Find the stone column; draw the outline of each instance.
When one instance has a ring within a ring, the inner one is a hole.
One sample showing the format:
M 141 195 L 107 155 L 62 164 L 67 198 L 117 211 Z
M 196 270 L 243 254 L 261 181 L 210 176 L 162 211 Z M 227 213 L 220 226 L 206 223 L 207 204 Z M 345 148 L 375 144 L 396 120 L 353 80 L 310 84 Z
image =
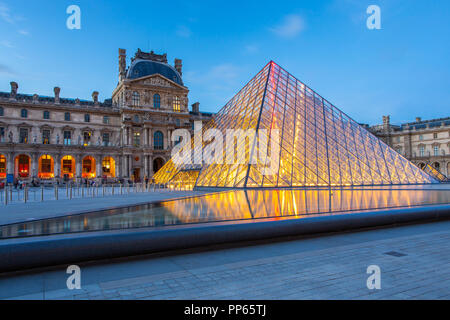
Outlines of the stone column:
M 115 178 L 121 178 L 121 163 L 120 158 L 121 157 L 118 156 L 114 157 L 115 163 Z
M 14 174 L 14 153 L 11 152 L 6 155 L 7 159 L 7 174 Z
M 31 164 L 31 178 L 37 178 L 38 159 L 38 154 L 36 153 L 32 153 L 30 158 Z
M 59 155 L 54 155 L 56 156 L 52 156 L 54 160 L 54 172 L 55 178 L 60 178 L 61 174 L 61 156 Z
M 102 172 L 102 162 L 103 156 L 97 156 L 96 159 L 96 177 L 99 179 L 101 179 L 103 175 Z
M 151 156 L 149 156 L 149 168 L 150 176 L 153 176 L 153 160 Z
M 148 131 L 149 137 L 149 148 L 153 148 L 153 134 L 152 129 L 149 128 L 149 133 Z
M 83 156 L 81 155 L 77 155 L 75 156 L 76 166 L 76 182 L 80 181 L 82 176 L 82 160 Z
M 148 155 L 144 155 L 144 175 L 145 177 L 149 177 L 148 166 Z
M 121 159 L 122 168 L 121 173 L 122 178 L 125 178 L 126 177 L 127 169 L 127 160 L 125 155 L 124 155 L 120 157 Z

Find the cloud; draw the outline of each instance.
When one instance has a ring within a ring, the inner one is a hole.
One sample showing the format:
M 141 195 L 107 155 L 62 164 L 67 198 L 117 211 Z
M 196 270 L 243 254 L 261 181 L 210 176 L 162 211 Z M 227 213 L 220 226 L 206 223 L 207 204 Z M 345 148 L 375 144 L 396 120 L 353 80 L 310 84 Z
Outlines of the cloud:
M 6 40 L 4 40 L 0 42 L 0 46 L 1 45 L 8 48 L 14 48 L 14 45 L 10 42 Z
M 12 24 L 13 24 L 19 21 L 23 21 L 25 19 L 21 16 L 17 15 L 13 15 L 12 16 L 11 11 L 7 5 L 3 3 L 0 3 L 0 18 L 6 22 Z
M 29 36 L 30 34 L 28 31 L 24 30 L 18 30 L 18 33 L 25 36 Z
M 270 30 L 270 31 L 279 36 L 285 38 L 292 38 L 298 35 L 304 28 L 304 22 L 302 18 L 298 15 L 291 14 L 293 15 L 288 15 L 284 17 L 282 22 L 278 25 L 268 29 Z
M 0 74 L 7 75 L 15 75 L 15 73 L 12 69 L 5 65 L 1 64 L 0 65 Z
M 192 34 L 191 30 L 186 26 L 182 25 L 184 26 L 179 26 L 176 31 L 176 34 L 181 37 L 185 38 L 189 38 Z
M 254 54 L 258 52 L 259 51 L 259 47 L 257 45 L 249 44 L 245 46 L 244 47 L 244 53 L 247 54 Z

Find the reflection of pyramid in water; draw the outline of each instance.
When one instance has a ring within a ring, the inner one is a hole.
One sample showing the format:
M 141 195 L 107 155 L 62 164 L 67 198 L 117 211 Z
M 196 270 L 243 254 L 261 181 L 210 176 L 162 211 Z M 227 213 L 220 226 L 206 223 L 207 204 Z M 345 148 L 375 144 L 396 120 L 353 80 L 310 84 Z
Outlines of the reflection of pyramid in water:
M 204 164 L 200 170 L 193 170 L 186 166 L 176 166 L 171 160 L 154 175 L 155 183 L 179 182 L 193 184 L 197 187 L 275 187 L 369 185 L 433 183 L 437 181 L 417 167 L 305 85 L 273 62 L 270 62 L 237 94 L 225 105 L 203 129 L 214 128 L 219 129 L 225 135 L 225 129 L 265 129 L 269 132 L 279 128 L 280 136 L 280 146 L 279 169 L 277 174 L 264 175 L 264 161 L 251 164 Z M 268 149 L 259 143 L 252 143 L 253 147 L 247 148 L 241 145 L 224 146 L 224 155 L 236 148 L 238 154 L 244 152 L 247 160 L 251 151 L 253 156 L 258 148 Z

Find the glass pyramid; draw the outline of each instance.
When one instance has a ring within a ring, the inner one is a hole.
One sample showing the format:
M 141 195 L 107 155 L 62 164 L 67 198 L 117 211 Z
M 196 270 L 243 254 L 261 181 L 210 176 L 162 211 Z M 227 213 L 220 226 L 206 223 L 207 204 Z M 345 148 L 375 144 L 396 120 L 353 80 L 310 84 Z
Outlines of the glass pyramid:
M 248 188 L 273 187 L 340 186 L 408 184 L 437 183 L 438 181 L 417 167 L 330 103 L 275 63 L 271 61 L 232 98 L 197 134 L 203 134 L 210 128 L 218 129 L 225 136 L 228 129 L 238 130 L 238 134 L 231 144 L 223 144 L 223 160 L 230 154 L 244 157 L 246 162 L 221 162 L 197 165 L 177 165 L 171 159 L 154 175 L 155 183 L 170 183 L 174 177 L 180 184 L 180 178 L 186 177 L 187 183 L 192 184 L 195 176 L 195 187 Z M 267 174 L 267 161 L 275 159 L 271 155 L 272 144 L 256 135 L 245 138 L 245 130 L 259 131 L 263 129 L 270 133 L 280 133 L 276 148 L 278 171 Z M 189 145 L 193 153 L 202 153 L 210 142 L 194 146 L 193 139 Z

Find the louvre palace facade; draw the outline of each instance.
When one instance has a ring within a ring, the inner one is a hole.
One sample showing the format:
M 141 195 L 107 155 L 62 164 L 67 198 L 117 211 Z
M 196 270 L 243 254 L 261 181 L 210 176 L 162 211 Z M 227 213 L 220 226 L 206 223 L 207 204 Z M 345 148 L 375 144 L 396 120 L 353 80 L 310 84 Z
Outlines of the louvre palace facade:
M 177 127 L 192 130 L 194 121 L 208 121 L 212 114 L 199 112 L 199 103 L 194 103 L 190 111 L 188 107 L 188 89 L 182 81 L 182 60 L 176 58 L 172 67 L 168 62 L 166 54 L 156 54 L 152 51 L 148 53 L 138 50 L 127 68 L 126 53 L 125 49 L 119 49 L 119 81 L 110 98 L 100 103 L 96 90 L 92 94 L 92 100 L 69 99 L 60 97 L 60 88 L 54 87 L 54 97 L 18 93 L 19 84 L 11 81 L 11 92 L 0 92 L 0 180 L 17 181 L 72 181 L 79 182 L 85 179 L 116 181 L 120 179 L 139 181 L 150 177 L 169 160 L 174 143 L 171 139 L 171 134 Z

